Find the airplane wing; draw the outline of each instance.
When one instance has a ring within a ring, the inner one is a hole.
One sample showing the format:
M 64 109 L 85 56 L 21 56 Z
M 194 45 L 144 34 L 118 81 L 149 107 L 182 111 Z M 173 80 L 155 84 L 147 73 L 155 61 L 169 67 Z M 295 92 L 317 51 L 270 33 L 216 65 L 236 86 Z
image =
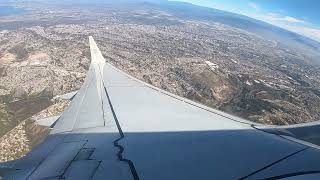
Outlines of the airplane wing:
M 256 124 L 207 107 L 164 91 L 132 77 L 106 62 L 92 37 L 89 36 L 92 61 L 83 86 L 74 97 L 70 105 L 59 118 L 48 137 L 28 154 L 21 159 L 0 164 L 0 170 L 2 167 L 4 179 L 108 179 L 121 180 L 132 179 L 136 180 L 193 179 L 209 180 L 218 179 L 290 179 L 299 178 L 320 179 L 320 173 L 320 152 L 318 146 L 295 138 L 288 133 L 273 133 L 279 131 L 267 132 L 262 125 Z

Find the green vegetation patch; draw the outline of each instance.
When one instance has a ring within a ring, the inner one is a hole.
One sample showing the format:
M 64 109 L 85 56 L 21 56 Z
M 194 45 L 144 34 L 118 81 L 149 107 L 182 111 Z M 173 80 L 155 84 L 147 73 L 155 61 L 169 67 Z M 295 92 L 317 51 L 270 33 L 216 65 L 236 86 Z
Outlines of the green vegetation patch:
M 17 61 L 21 61 L 26 59 L 28 55 L 28 52 L 26 48 L 25 50 L 25 44 L 19 44 L 13 47 L 14 48 L 9 49 L 9 53 L 15 54 L 17 57 Z

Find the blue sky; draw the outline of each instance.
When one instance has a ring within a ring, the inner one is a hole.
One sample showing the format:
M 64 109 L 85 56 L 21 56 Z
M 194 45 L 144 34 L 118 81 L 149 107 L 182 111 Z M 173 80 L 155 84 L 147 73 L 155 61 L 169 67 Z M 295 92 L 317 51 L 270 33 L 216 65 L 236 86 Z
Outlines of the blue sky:
M 253 18 L 265 21 L 269 23 L 289 30 L 306 36 L 315 40 L 320 41 L 320 0 L 176 0 L 179 1 L 188 2 L 194 4 L 223 10 L 236 13 L 245 15 Z

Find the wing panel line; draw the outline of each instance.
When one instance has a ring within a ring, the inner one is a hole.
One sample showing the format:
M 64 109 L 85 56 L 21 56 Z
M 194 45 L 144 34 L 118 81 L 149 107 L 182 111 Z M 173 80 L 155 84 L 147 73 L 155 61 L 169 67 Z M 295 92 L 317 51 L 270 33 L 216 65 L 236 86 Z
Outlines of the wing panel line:
M 124 150 L 123 146 L 119 145 L 119 141 L 123 139 L 124 138 L 124 134 L 121 128 L 120 124 L 118 120 L 112 104 L 108 93 L 106 87 L 104 87 L 104 90 L 106 94 L 109 104 L 111 110 L 118 129 L 119 130 L 120 138 L 119 138 L 114 141 L 114 146 L 118 148 L 119 150 L 119 152 L 117 154 L 119 160 L 128 163 L 131 172 L 133 176 L 134 180 L 139 180 L 139 177 L 134 165 L 134 164 L 131 160 L 124 158 L 123 158 L 122 154 Z M 102 81 L 103 83 L 104 85 L 104 81 Z
M 290 154 L 270 164 L 264 167 L 253 172 L 248 175 L 241 178 L 238 180 L 242 180 L 247 178 L 255 174 L 268 168 L 286 159 L 290 158 L 290 157 L 295 155 L 303 151 L 304 151 L 310 147 L 305 147 L 307 148 L 304 148 L 300 150 Z

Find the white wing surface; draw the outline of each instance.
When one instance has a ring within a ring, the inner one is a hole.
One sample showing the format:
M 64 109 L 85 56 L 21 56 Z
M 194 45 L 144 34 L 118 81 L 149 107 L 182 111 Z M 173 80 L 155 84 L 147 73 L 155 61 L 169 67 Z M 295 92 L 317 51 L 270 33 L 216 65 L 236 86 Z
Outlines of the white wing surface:
M 85 81 L 82 87 L 75 96 L 67 110 L 63 113 L 44 142 L 39 145 L 24 157 L 18 160 L 0 164 L 3 170 L 4 179 L 111 179 L 118 180 L 131 179 L 156 180 L 199 179 L 203 180 L 224 179 L 253 179 L 307 177 L 319 178 L 320 168 L 318 164 L 320 157 L 318 146 L 308 144 L 303 141 L 258 129 L 260 125 L 256 124 L 207 107 L 164 91 L 136 79 L 123 72 L 106 62 L 92 37 L 90 37 L 90 44 L 92 61 Z

